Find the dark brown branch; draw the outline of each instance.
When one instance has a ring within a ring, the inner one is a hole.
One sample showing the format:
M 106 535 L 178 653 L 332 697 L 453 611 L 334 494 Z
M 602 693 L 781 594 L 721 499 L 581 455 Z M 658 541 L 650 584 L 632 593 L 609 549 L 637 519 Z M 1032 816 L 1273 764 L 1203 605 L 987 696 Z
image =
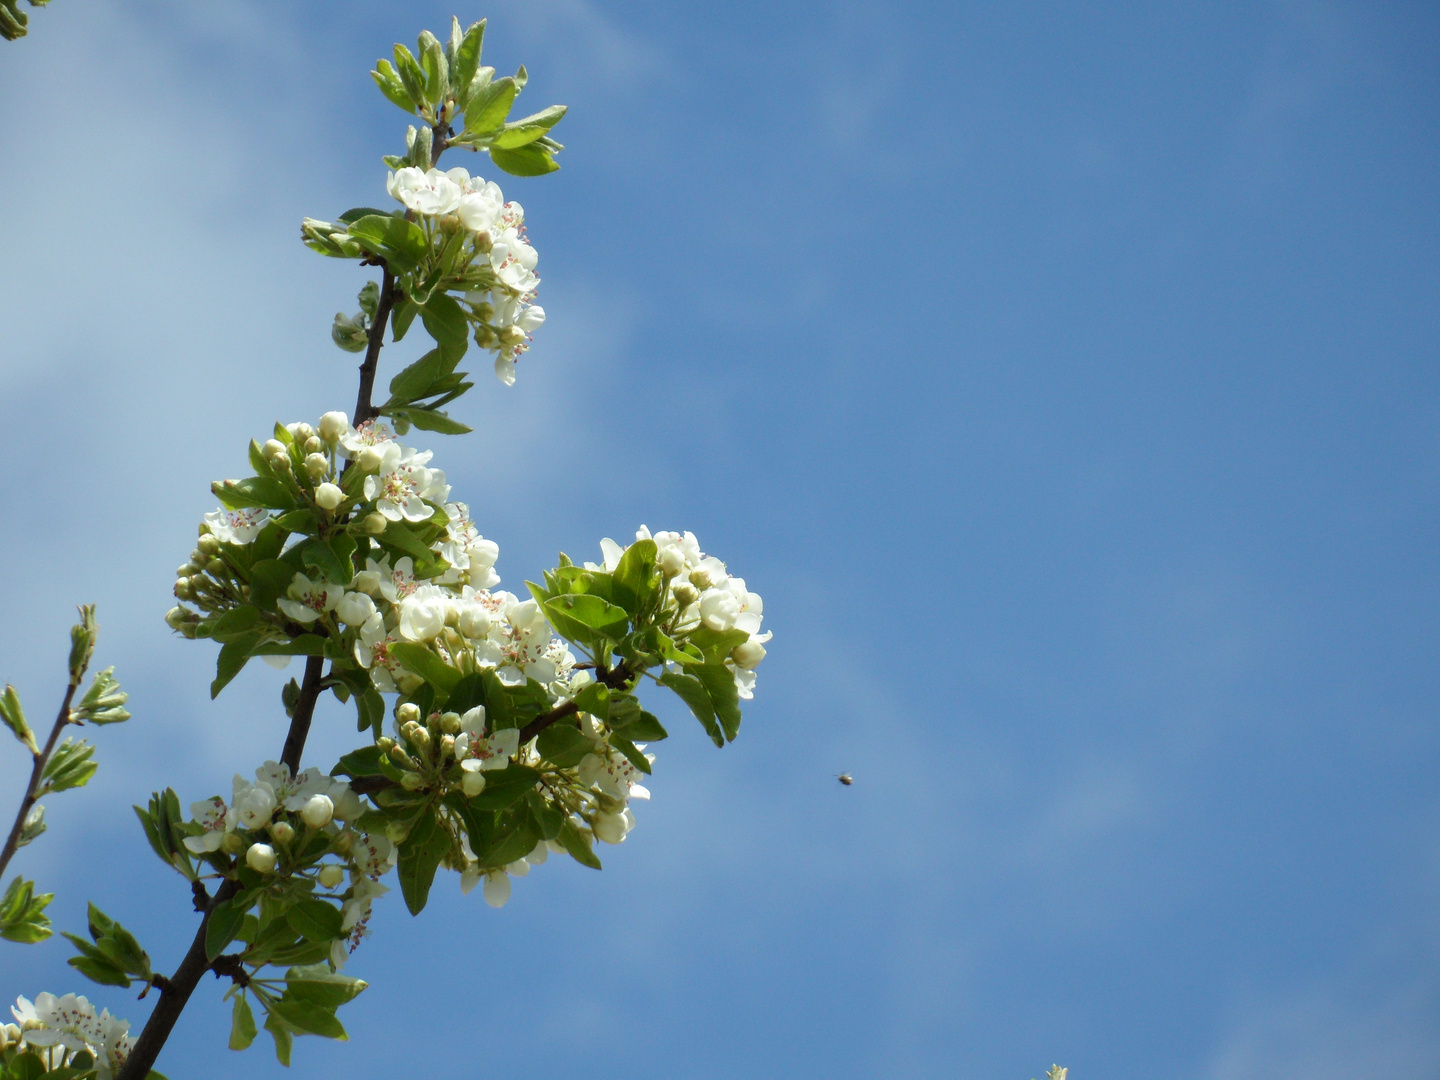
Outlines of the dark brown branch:
M 305 673 L 281 756 L 281 763 L 288 766 L 293 777 L 300 773 L 300 761 L 308 735 L 315 705 L 321 689 L 323 657 L 307 657 Z
M 0 875 L 2 875 L 18 848 L 25 821 L 38 799 L 44 780 L 44 771 L 58 741 L 63 728 L 68 725 L 72 700 L 78 686 L 78 678 L 67 686 L 54 726 L 42 751 L 34 758 L 31 777 L 17 815 L 3 849 L 0 853 Z
M 353 422 L 356 427 L 378 415 L 378 411 L 372 404 L 373 387 L 385 330 L 395 301 L 398 297 L 398 290 L 395 284 L 395 278 L 389 267 L 382 264 L 382 280 L 376 313 L 368 334 L 368 344 L 364 359 L 359 369 L 360 381 Z

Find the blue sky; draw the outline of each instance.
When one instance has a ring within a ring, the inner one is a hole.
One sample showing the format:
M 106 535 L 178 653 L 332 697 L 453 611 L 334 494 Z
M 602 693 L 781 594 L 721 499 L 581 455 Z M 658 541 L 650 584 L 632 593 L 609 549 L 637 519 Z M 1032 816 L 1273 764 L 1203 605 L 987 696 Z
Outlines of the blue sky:
M 532 71 L 523 105 L 570 104 L 556 176 L 503 183 L 526 208 L 549 318 L 510 391 L 486 377 L 458 408 L 477 433 L 435 444 L 456 491 L 496 540 L 507 586 L 638 526 L 689 529 L 763 595 L 775 637 L 739 742 L 719 753 L 670 701 L 650 805 L 601 875 L 552 859 L 498 913 L 443 882 L 418 920 L 388 897 L 351 968 L 373 985 L 346 1013 L 350 1043 L 300 1042 L 294 1075 L 365 1078 L 446 1066 L 475 1076 L 1029 1078 L 1059 1060 L 1075 1079 L 1432 1076 L 1440 1052 L 1440 829 L 1437 634 L 1440 18 L 1420 4 L 666 4 L 536 0 L 491 5 L 486 61 Z M 51 831 L 14 865 L 56 892 L 56 925 L 79 930 L 87 898 L 135 929 L 163 971 L 175 965 L 194 924 L 183 883 L 154 862 L 125 806 L 170 783 L 188 803 L 280 750 L 279 676 L 261 665 L 209 703 L 213 645 L 171 639 L 161 620 L 213 479 L 237 473 L 252 434 L 353 402 L 353 364 L 327 338 L 364 276 L 300 247 L 298 219 L 384 201 L 382 154 L 397 149 L 404 119 L 368 82 L 372 60 L 452 14 L 437 4 L 58 1 L 2 52 L 0 146 L 11 195 L 0 206 L 1 401 L 0 670 L 37 714 L 54 708 L 72 605 L 92 600 L 136 719 L 98 734 L 102 769 L 89 789 L 51 800 Z M 282 1076 L 266 1047 L 231 1055 L 216 983 L 203 983 L 160 1065 L 173 1077 Z M 8 993 L 81 989 L 58 940 L 1 951 Z M 324 706 L 307 759 L 326 768 L 355 738 L 349 712 Z M 140 1024 L 148 1004 L 94 987 L 90 997 Z M 0 784 L 17 791 L 23 762 L 7 754 Z

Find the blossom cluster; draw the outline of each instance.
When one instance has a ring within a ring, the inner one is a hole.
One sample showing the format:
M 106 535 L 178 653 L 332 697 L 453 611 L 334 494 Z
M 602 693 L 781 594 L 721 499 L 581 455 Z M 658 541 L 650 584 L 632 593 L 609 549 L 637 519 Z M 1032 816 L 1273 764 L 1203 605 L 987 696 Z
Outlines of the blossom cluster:
M 16 1022 L 0 1027 L 0 1050 L 22 1046 L 38 1055 L 48 1071 L 68 1066 L 77 1070 L 94 1068 L 97 1080 L 111 1080 L 125 1063 L 136 1040 L 128 1034 L 130 1024 L 102 1009 L 98 1015 L 86 997 L 69 994 L 60 997 L 42 991 L 33 1002 L 21 995 L 11 1010 Z
M 442 231 L 457 224 L 468 232 L 467 241 L 476 257 L 487 257 L 494 281 L 488 290 L 472 289 L 464 294 L 480 325 L 476 343 L 497 353 L 496 375 L 509 386 L 515 382 L 515 359 L 528 348 L 531 333 L 545 321 L 544 309 L 533 302 L 540 279 L 534 272 L 539 256 L 526 237 L 523 208 L 519 203 L 506 201 L 497 183 L 472 176 L 463 168 L 423 170 L 412 165 L 389 174 L 386 187 L 390 194 L 426 222 L 436 224 Z
M 701 551 L 695 533 L 662 531 L 653 534 L 643 524 L 636 534 L 636 541 L 653 540 L 657 549 L 657 564 L 669 587 L 674 606 L 665 625 L 672 636 L 683 637 L 702 627 L 716 633 L 740 631 L 748 636 L 734 644 L 724 662 L 733 674 L 739 698 L 752 699 L 757 667 L 766 655 L 765 643 L 772 639 L 771 632 L 762 632 L 763 600 L 759 594 L 749 591 L 743 578 L 729 574 L 724 562 Z M 586 569 L 614 572 L 627 550 L 608 537 L 601 542 L 603 564 L 585 563 Z
M 371 833 L 357 826 L 365 807 L 346 781 L 327 776 L 312 767 L 293 777 L 287 765 L 269 760 L 256 771 L 254 782 L 236 774 L 229 803 L 217 795 L 192 804 L 185 847 L 195 855 L 232 855 L 257 874 L 309 878 L 342 901 L 341 929 L 347 936 L 332 943 L 330 961 L 338 970 L 366 933 L 372 900 L 389 890 L 378 882 L 396 862 L 395 846 L 384 832 Z

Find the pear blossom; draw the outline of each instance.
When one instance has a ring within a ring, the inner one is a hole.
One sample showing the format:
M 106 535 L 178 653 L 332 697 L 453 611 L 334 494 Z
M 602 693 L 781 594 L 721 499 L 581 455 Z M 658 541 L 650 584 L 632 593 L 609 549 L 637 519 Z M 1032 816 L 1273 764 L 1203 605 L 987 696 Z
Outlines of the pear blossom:
M 398 854 L 392 842 L 383 834 L 362 834 L 356 838 L 349 855 L 357 873 L 362 876 L 355 881 L 356 888 L 363 878 L 377 879 L 385 874 L 396 862 Z
M 382 422 L 368 419 L 356 427 L 347 429 L 338 437 L 341 450 L 348 457 L 355 458 L 366 448 L 373 447 L 384 448 L 385 444 L 394 441 L 395 435 L 392 429 Z
M 489 906 L 496 908 L 503 907 L 510 897 L 511 893 L 511 885 L 509 877 L 503 870 L 491 870 L 484 875 L 483 895 L 486 902 Z
M 227 831 L 240 827 L 249 830 L 257 830 L 269 824 L 279 804 L 274 787 L 265 781 L 249 782 L 237 773 L 233 780 L 233 793 L 230 808 L 227 812 L 225 821 Z
M 426 468 L 433 455 L 430 451 L 419 452 L 392 442 L 385 446 L 378 472 L 365 478 L 364 497 L 376 502 L 376 510 L 389 520 L 419 522 L 428 520 L 435 510 L 426 502 L 443 503 L 450 491 L 443 470 Z
M 360 876 L 354 879 L 348 897 L 342 904 L 342 930 L 350 931 L 366 921 L 370 917 L 372 900 L 389 892 L 389 888 L 370 877 Z
M 387 181 L 387 191 L 393 197 L 415 212 L 428 215 L 448 214 L 456 210 L 461 201 L 462 189 L 451 176 L 434 167 L 426 171 L 410 166 L 389 174 Z
M 267 844 L 257 842 L 251 845 L 246 853 L 245 859 L 247 866 L 259 873 L 272 873 L 276 867 L 279 858 L 274 848 Z
M 378 611 L 361 626 L 354 645 L 353 652 L 357 663 L 368 671 L 376 689 L 384 693 L 394 692 L 397 688 L 395 680 L 404 670 L 397 660 L 389 655 L 389 647 L 399 640 L 398 634 L 386 631 L 383 618 Z
M 362 574 L 376 574 L 377 587 L 380 595 L 393 605 L 412 593 L 419 585 L 413 574 L 413 561 L 410 556 L 404 556 L 397 560 L 392 570 L 388 554 L 378 562 L 367 556 L 366 569 Z M 357 574 L 357 581 L 362 576 Z
M 502 729 L 487 735 L 486 714 L 484 706 L 476 706 L 460 716 L 460 731 L 455 735 L 454 754 L 462 769 L 468 773 L 505 768 L 519 749 L 519 730 L 515 728 Z
M 270 520 L 270 512 L 263 508 L 246 508 L 235 510 L 221 508 L 204 515 L 203 520 L 210 533 L 223 542 L 242 546 L 250 544 Z
M 345 625 L 356 626 L 364 624 L 370 617 L 376 614 L 376 606 L 372 598 L 364 592 L 345 592 L 337 604 L 335 610 L 336 615 Z
M 186 848 L 195 854 L 210 853 L 219 850 L 224 838 L 228 808 L 221 797 L 214 797 L 191 804 L 192 819 L 203 826 L 205 831 L 199 835 L 186 837 L 183 842 Z
M 277 605 L 283 613 L 295 621 L 304 624 L 309 624 L 335 609 L 343 594 L 344 590 L 323 581 L 313 581 L 298 571 L 294 576 L 285 596 L 277 599 Z
M 22 1037 L 28 1045 L 38 1047 L 60 1046 L 71 1052 L 86 1050 L 88 1044 L 99 1039 L 99 1019 L 85 996 L 70 994 L 58 997 L 45 991 L 37 995 L 33 1005 L 24 996 L 17 999 L 17 1008 L 12 1007 L 12 1013 L 24 1029 Z M 27 1021 L 37 1022 L 43 1026 L 26 1028 Z
M 582 759 L 577 769 L 577 777 L 583 784 L 597 788 L 602 792 L 622 801 L 632 798 L 650 799 L 650 792 L 638 781 L 643 774 L 622 754 L 608 747 L 600 746 Z M 654 763 L 654 754 L 645 754 L 647 761 Z
M 434 548 L 451 567 L 444 574 L 434 579 L 437 584 L 456 584 L 463 580 L 474 589 L 490 589 L 502 580 L 492 569 L 500 551 L 498 545 L 482 536 L 471 519 L 468 505 L 452 501 L 444 506 L 450 520 L 442 537 Z
M 432 640 L 443 631 L 446 621 L 448 594 L 438 586 L 424 585 L 419 587 L 397 605 L 399 613 L 398 629 L 401 637 L 408 641 L 423 642 Z
M 92 1044 L 96 1060 L 96 1080 L 114 1080 L 125 1064 L 137 1041 L 136 1037 L 129 1036 L 129 1022 L 113 1016 L 103 1009 L 98 1021 L 98 1040 Z

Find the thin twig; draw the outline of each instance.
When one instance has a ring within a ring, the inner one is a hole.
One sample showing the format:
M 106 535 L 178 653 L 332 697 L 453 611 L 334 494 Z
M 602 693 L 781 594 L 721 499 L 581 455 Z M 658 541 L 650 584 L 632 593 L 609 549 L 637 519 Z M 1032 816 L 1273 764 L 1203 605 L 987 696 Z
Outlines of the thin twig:
M 39 798 L 43 785 L 44 771 L 62 731 L 69 723 L 70 707 L 79 683 L 78 677 L 68 685 L 53 728 L 42 751 L 34 757 L 31 778 L 18 812 L 0 856 L 0 877 L 18 848 L 25 821 Z

